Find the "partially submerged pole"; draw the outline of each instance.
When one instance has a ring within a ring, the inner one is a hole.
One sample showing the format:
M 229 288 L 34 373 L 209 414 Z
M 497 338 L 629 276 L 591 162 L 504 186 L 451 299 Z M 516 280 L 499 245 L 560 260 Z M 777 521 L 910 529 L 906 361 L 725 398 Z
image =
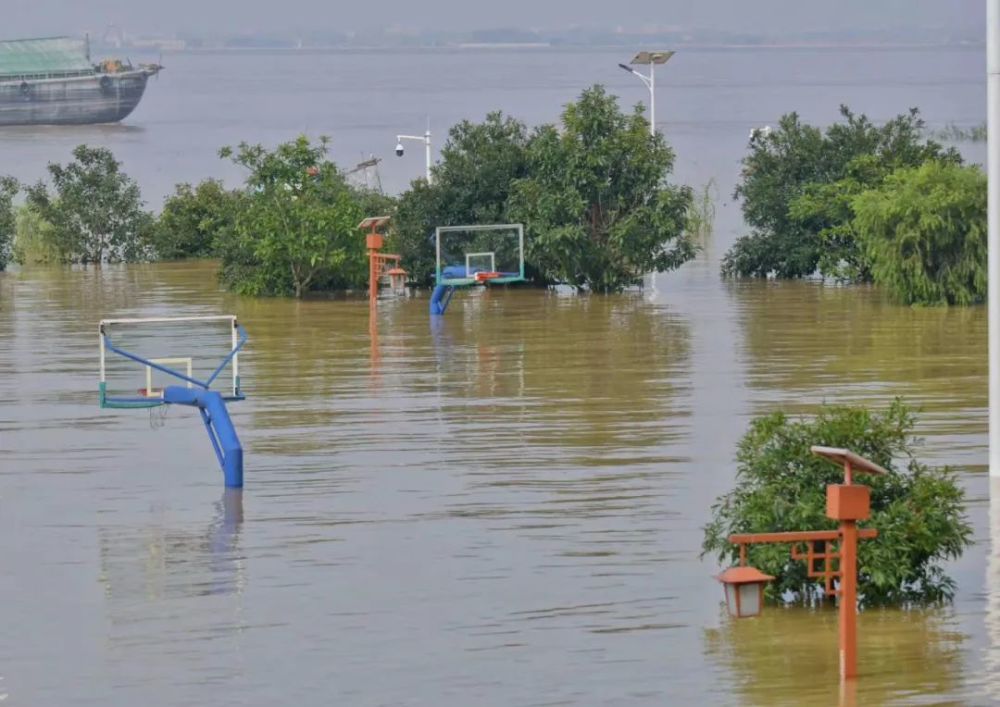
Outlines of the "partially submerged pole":
M 229 415 L 224 398 L 218 392 L 180 386 L 167 386 L 163 392 L 163 400 L 167 403 L 196 407 L 200 412 L 224 477 L 225 486 L 229 488 L 243 488 L 243 449 Z
M 987 80 L 988 102 L 988 329 L 989 395 L 989 476 L 1000 477 L 1000 0 L 987 0 Z

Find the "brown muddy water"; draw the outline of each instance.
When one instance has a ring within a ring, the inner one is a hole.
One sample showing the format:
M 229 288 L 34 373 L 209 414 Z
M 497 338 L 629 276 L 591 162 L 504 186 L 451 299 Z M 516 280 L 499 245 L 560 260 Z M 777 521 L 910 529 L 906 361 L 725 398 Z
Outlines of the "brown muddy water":
M 460 293 L 441 322 L 432 327 L 425 295 L 380 304 L 377 337 L 369 336 L 367 301 L 251 300 L 220 292 L 210 263 L 105 268 L 104 272 L 36 269 L 0 274 L 0 689 L 4 705 L 259 705 L 992 704 L 1000 696 L 1000 567 L 990 543 L 986 450 L 986 310 L 893 307 L 872 291 L 798 283 L 722 284 L 714 263 L 700 260 L 650 283 L 641 294 L 587 298 L 539 291 Z M 853 693 L 838 693 L 835 612 L 769 608 L 761 619 L 734 623 L 723 614 L 714 561 L 697 556 L 711 501 L 733 483 L 735 445 L 750 416 L 777 409 L 808 413 L 824 400 L 885 403 L 898 394 L 919 406 L 927 460 L 957 466 L 968 491 L 977 544 L 948 569 L 959 585 L 954 605 L 931 611 L 870 611 L 861 616 L 860 679 Z M 96 322 L 103 317 L 237 313 L 251 338 L 240 368 L 249 399 L 232 409 L 246 452 L 246 490 L 227 495 L 197 414 L 176 408 L 153 430 L 147 412 L 98 410 Z

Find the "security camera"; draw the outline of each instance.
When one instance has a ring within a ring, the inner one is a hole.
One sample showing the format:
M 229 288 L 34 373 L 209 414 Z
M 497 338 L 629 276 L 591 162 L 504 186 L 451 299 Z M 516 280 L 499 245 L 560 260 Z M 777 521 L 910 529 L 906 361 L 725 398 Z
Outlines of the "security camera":
M 402 143 L 398 142 L 395 149 L 395 152 L 397 156 L 402 157 L 404 153 L 404 147 Z

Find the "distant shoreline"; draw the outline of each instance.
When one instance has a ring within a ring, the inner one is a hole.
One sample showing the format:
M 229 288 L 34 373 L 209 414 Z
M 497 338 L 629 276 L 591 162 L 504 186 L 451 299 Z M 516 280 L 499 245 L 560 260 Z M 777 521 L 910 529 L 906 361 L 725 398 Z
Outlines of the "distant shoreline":
M 282 46 L 264 47 L 232 46 L 186 47 L 182 49 L 163 49 L 162 54 L 166 56 L 177 54 L 284 54 L 363 53 L 518 51 L 558 52 L 631 51 L 644 44 L 627 45 L 621 44 L 573 44 L 533 42 L 529 43 L 464 43 L 433 45 L 365 45 L 349 46 L 339 45 L 294 47 Z M 873 51 L 958 50 L 985 51 L 985 43 L 795 43 L 746 44 L 674 43 L 669 46 L 678 51 L 833 51 L 837 50 L 850 51 L 860 50 Z M 118 55 L 129 52 L 140 54 L 158 54 L 161 50 L 147 47 L 114 47 L 92 46 L 92 53 L 104 55 Z

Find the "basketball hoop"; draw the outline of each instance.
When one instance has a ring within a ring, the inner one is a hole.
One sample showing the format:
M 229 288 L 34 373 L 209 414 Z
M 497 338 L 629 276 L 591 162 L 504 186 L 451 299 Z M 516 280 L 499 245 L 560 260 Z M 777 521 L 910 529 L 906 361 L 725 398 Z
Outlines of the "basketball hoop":
M 149 423 L 150 429 L 155 430 L 165 427 L 166 423 L 165 418 L 166 418 L 169 406 L 164 405 L 162 406 L 148 408 L 149 412 Z

